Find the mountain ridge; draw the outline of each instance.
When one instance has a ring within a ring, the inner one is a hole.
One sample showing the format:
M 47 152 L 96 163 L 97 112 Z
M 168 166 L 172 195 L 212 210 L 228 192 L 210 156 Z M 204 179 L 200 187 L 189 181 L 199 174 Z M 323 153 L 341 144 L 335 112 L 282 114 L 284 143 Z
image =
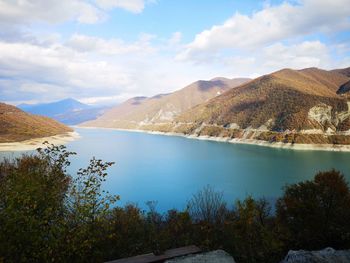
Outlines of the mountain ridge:
M 204 102 L 222 93 L 231 88 L 239 85 L 249 80 L 245 78 L 241 78 L 237 79 L 231 79 L 209 80 L 210 81 L 200 80 L 192 83 L 181 89 L 171 93 L 165 94 L 160 94 L 147 98 L 143 97 L 139 98 L 132 98 L 121 104 L 114 107 L 95 120 L 84 123 L 81 126 L 86 126 L 109 127 L 131 129 L 136 129 L 141 125 L 156 123 L 167 123 L 173 121 L 175 117 L 184 111 L 194 106 Z
M 106 108 L 104 107 L 94 107 L 80 102 L 72 98 L 65 99 L 48 103 L 28 104 L 22 104 L 18 105 L 19 108 L 29 113 L 45 116 L 52 118 L 58 121 L 68 125 L 74 125 L 90 120 L 94 119 L 103 114 Z
M 254 140 L 272 142 L 311 144 L 350 144 L 350 101 L 348 97 L 349 68 L 326 71 L 318 68 L 306 68 L 301 70 L 284 69 L 265 75 L 238 85 L 183 111 L 172 118 L 162 122 L 158 121 L 143 122 L 139 119 L 130 118 L 134 125 L 124 126 L 114 123 L 108 115 L 99 125 L 90 125 L 94 123 L 85 123 L 85 126 L 91 126 L 133 129 L 180 134 L 194 136 L 204 136 L 224 138 L 228 140 L 233 139 Z M 221 81 L 221 78 L 213 78 L 209 84 L 205 82 L 197 81 L 197 88 L 210 86 L 217 81 Z M 133 112 L 125 107 L 126 114 Z

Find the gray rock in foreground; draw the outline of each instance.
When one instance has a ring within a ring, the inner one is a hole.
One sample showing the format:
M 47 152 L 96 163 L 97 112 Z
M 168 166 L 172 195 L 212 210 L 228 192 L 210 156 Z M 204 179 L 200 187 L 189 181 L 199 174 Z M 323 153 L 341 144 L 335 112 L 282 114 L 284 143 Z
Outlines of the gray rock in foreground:
M 222 250 L 215 250 L 217 251 L 212 251 L 210 252 L 192 255 L 181 257 L 166 261 L 165 263 L 235 263 L 234 259 L 229 254 Z
M 290 250 L 287 255 L 281 263 L 336 263 L 349 263 L 350 261 L 350 250 L 335 250 L 332 248 L 327 248 L 322 250 L 316 251 L 308 251 L 300 250 L 296 251 Z

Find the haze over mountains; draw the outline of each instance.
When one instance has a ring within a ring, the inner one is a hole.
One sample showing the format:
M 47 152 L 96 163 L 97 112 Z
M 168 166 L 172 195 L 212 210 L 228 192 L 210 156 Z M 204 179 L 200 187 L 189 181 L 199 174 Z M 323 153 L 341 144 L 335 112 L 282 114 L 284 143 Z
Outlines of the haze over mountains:
M 85 123 L 82 126 L 110 127 L 153 131 L 172 132 L 197 136 L 201 135 L 241 139 L 254 139 L 275 142 L 335 144 L 348 144 L 350 132 L 350 103 L 349 96 L 350 68 L 340 69 L 328 71 L 316 68 L 307 68 L 300 70 L 284 69 L 258 78 L 251 81 L 241 80 L 214 79 L 207 82 L 198 81 L 172 94 L 160 95 L 150 98 L 134 98 L 108 111 L 96 120 Z
M 17 107 L 29 113 L 41 115 L 49 117 L 68 125 L 74 125 L 86 121 L 95 119 L 99 116 L 103 114 L 106 108 L 104 107 L 95 107 L 85 104 L 73 99 L 69 98 L 62 100 L 58 101 L 49 103 L 35 104 L 21 104 Z
M 59 134 L 67 133 L 72 131 L 72 129 L 58 122 L 47 117 L 36 115 L 30 114 L 23 111 L 14 106 L 5 104 L 6 103 L 0 103 L 0 143 L 9 142 L 16 142 L 36 138 L 51 136 Z
M 150 98 L 142 97 L 137 97 L 130 99 L 123 103 L 114 107 L 106 112 L 100 117 L 95 120 L 84 123 L 83 126 L 107 127 L 131 129 L 142 129 L 142 126 L 157 123 L 167 123 L 172 122 L 175 118 L 185 111 L 201 103 L 203 103 L 214 97 L 219 95 L 230 89 L 240 85 L 250 80 L 246 78 L 226 79 L 228 78 L 215 78 L 209 81 L 199 80 L 175 92 L 167 94 L 160 94 Z

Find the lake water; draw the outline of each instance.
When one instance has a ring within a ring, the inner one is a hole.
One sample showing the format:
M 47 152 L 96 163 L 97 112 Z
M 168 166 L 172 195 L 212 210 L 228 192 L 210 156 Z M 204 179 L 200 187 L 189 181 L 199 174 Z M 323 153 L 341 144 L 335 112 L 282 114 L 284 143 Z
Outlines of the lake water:
M 82 137 L 66 146 L 69 150 L 77 152 L 78 155 L 73 158 L 70 170 L 72 174 L 80 167 L 85 167 L 92 156 L 108 161 L 113 161 L 117 163 L 109 170 L 109 175 L 104 188 L 113 194 L 118 194 L 121 198 L 120 205 L 130 202 L 137 203 L 145 209 L 145 202 L 152 200 L 158 201 L 157 209 L 163 211 L 173 208 L 184 208 L 192 195 L 207 185 L 211 185 L 216 191 L 222 191 L 228 204 L 233 204 L 236 199 L 242 199 L 249 195 L 256 197 L 264 197 L 270 200 L 274 200 L 281 195 L 283 186 L 312 178 L 316 172 L 334 168 L 343 172 L 350 182 L 350 153 L 313 151 L 298 151 L 272 148 L 250 145 L 243 145 L 166 136 L 132 132 L 101 129 L 76 129 Z M 0 157 L 6 155 L 14 155 L 11 153 L 0 153 Z

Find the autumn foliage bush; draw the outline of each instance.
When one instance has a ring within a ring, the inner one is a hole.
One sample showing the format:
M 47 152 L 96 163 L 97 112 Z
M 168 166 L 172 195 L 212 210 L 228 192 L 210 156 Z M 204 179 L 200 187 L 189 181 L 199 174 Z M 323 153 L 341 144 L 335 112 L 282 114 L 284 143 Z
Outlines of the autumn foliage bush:
M 239 200 L 234 204 L 226 204 L 221 193 L 208 186 L 193 195 L 184 211 L 170 210 L 164 214 L 157 212 L 155 201 L 148 202 L 148 210 L 143 210 L 131 203 L 123 207 L 118 206 L 119 197 L 105 192 L 102 186 L 107 176 L 107 168 L 114 164 L 93 158 L 87 168 L 79 170 L 78 174 L 73 177 L 68 174 L 69 157 L 75 153 L 70 152 L 63 146 L 46 145 L 44 149 L 39 149 L 37 154 L 22 156 L 13 160 L 4 159 L 0 164 L 0 262 L 99 262 L 153 252 L 160 255 L 164 250 L 194 244 L 205 250 L 223 249 L 232 254 L 238 262 L 279 262 L 289 249 L 321 249 L 328 246 L 336 248 L 350 248 L 350 189 L 343 175 L 339 172 L 334 170 L 318 173 L 313 180 L 287 186 L 282 197 L 277 200 L 275 209 L 266 199 L 256 200 L 249 196 L 244 200 Z

